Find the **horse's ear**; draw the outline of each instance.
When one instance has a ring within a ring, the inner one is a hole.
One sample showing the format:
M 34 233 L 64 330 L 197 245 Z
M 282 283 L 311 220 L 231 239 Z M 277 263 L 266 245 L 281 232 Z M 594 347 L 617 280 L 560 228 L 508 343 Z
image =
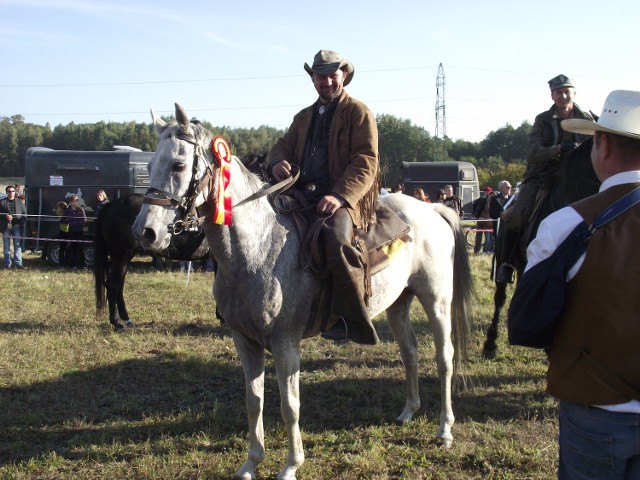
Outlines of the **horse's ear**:
M 190 122 L 186 113 L 184 109 L 177 103 L 175 103 L 175 113 L 176 119 L 181 129 L 184 133 L 188 133 L 189 131 Z
M 160 117 L 156 116 L 153 110 L 154 109 L 150 109 L 151 117 L 152 117 L 152 121 L 157 132 L 157 133 L 161 133 L 167 125 L 165 121 Z

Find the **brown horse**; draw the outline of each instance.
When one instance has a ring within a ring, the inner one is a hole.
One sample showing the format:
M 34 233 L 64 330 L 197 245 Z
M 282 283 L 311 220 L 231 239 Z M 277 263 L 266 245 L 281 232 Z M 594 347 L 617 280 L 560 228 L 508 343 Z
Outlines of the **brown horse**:
M 597 193 L 601 182 L 597 177 L 593 168 L 590 157 L 593 138 L 589 138 L 576 149 L 563 158 L 561 167 L 555 182 L 545 199 L 535 213 L 526 232 L 522 235 L 519 246 L 512 260 L 518 277 L 522 274 L 526 265 L 526 249 L 528 244 L 535 236 L 538 226 L 544 218 L 555 211 L 581 199 Z M 484 343 L 483 352 L 484 357 L 490 359 L 495 357 L 497 350 L 498 326 L 502 310 L 506 302 L 506 296 L 507 283 L 496 281 L 496 290 L 494 296 L 494 312 L 491 323 L 487 331 L 487 337 Z M 496 240 L 495 253 L 493 260 L 493 271 L 502 263 L 501 252 L 504 234 L 504 229 L 499 228 Z M 493 273 L 492 278 L 497 277 Z

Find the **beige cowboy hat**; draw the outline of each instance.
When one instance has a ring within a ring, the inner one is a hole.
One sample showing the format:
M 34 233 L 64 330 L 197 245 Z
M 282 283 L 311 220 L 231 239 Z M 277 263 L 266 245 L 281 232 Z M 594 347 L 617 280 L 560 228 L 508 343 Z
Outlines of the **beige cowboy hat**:
M 597 122 L 583 119 L 573 119 L 563 120 L 561 124 L 562 128 L 567 131 L 581 134 L 592 135 L 597 131 L 606 132 L 636 139 L 640 139 L 640 92 L 636 91 L 621 90 L 617 90 L 610 93 L 606 100 L 601 114 Z
M 344 81 L 344 86 L 347 86 L 351 81 L 355 72 L 353 64 L 336 52 L 331 50 L 320 50 L 314 57 L 313 65 L 311 67 L 306 63 L 304 64 L 304 68 L 310 76 L 314 74 L 327 75 L 334 73 L 337 69 L 344 69 L 347 75 Z

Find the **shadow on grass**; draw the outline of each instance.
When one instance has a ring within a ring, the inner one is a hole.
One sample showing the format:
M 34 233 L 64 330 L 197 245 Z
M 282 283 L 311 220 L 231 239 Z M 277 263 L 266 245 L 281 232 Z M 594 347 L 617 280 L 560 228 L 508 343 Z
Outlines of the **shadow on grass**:
M 106 455 L 111 446 L 173 438 L 175 445 L 181 445 L 181 438 L 204 432 L 215 439 L 244 438 L 247 430 L 242 369 L 234 362 L 221 357 L 210 361 L 188 360 L 172 355 L 158 355 L 152 359 L 129 360 L 92 370 L 69 373 L 58 379 L 23 387 L 0 388 L 0 426 L 0 464 L 25 461 L 53 452 L 70 460 L 82 455 Z M 305 431 L 322 432 L 329 430 L 342 431 L 370 425 L 393 424 L 404 405 L 404 381 L 383 378 L 354 378 L 303 382 L 301 386 L 302 409 L 301 426 Z M 454 397 L 454 408 L 459 422 L 470 421 L 483 422 L 490 418 L 497 421 L 546 416 L 548 412 L 536 396 L 535 386 L 515 395 L 513 391 L 492 388 L 489 393 L 483 388 L 468 390 Z M 268 362 L 265 390 L 264 418 L 267 426 L 280 424 L 279 396 L 272 363 Z M 440 386 L 437 377 L 421 378 L 422 409 L 417 413 L 438 421 L 440 399 Z M 481 378 L 486 384 L 536 382 L 534 378 L 521 377 Z M 332 360 L 302 363 L 302 372 L 322 368 L 331 370 Z M 186 441 L 184 449 L 194 448 L 193 443 Z M 193 334 L 190 327 L 183 334 Z

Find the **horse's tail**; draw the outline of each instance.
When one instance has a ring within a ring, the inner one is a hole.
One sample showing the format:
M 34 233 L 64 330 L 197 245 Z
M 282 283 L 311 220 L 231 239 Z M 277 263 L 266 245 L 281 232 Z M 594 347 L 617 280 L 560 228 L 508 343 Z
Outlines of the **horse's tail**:
M 465 234 L 457 212 L 451 208 L 441 204 L 435 204 L 435 209 L 449 225 L 454 236 L 454 262 L 453 297 L 451 309 L 454 350 L 454 362 L 457 367 L 467 358 L 467 354 L 471 340 L 472 329 L 471 302 L 473 292 L 471 270 L 466 244 Z
M 95 286 L 96 314 L 97 318 L 104 313 L 106 304 L 106 276 L 108 268 L 108 252 L 103 233 L 103 220 L 109 207 L 109 203 L 102 208 L 101 213 L 96 220 L 94 243 L 94 267 L 93 267 Z

